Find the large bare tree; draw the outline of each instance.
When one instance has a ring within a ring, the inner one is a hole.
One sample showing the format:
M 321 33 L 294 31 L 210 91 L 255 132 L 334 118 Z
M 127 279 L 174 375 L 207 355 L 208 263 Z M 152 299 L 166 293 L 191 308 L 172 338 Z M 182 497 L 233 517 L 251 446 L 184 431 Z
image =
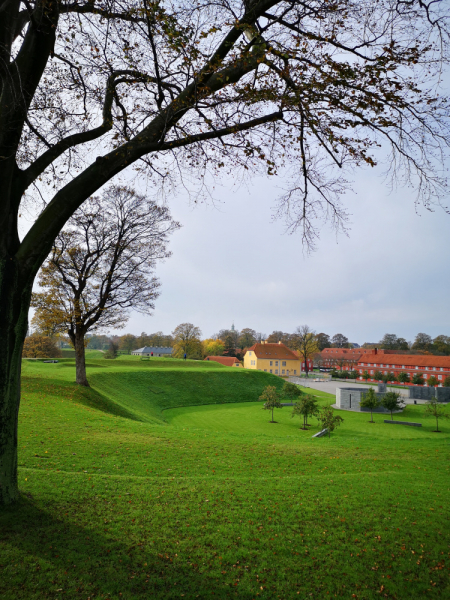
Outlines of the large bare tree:
M 313 359 L 314 355 L 318 352 L 318 345 L 316 337 L 316 332 L 307 325 L 303 325 L 297 327 L 293 335 L 291 336 L 292 340 L 291 344 L 293 348 L 299 352 L 300 360 L 304 361 L 306 377 L 308 377 L 309 370 L 308 361 Z
M 75 349 L 76 359 L 76 383 L 88 386 L 85 362 L 85 337 L 88 332 L 108 327 L 123 327 L 127 321 L 130 308 L 147 315 L 154 309 L 154 301 L 159 295 L 160 284 L 154 273 L 156 263 L 169 257 L 170 253 L 167 248 L 170 234 L 178 228 L 179 224 L 173 220 L 167 207 L 159 206 L 128 187 L 111 186 L 103 194 L 104 198 L 91 196 L 68 221 L 68 226 L 57 237 L 49 257 L 39 272 L 38 281 L 43 291 L 33 293 L 32 304 L 36 309 L 35 318 L 49 329 L 67 333 Z
M 432 86 L 448 56 L 448 3 L 442 0 L 177 0 L 0 0 L 0 497 L 0 504 L 17 499 L 17 424 L 19 401 L 20 361 L 33 280 L 60 230 L 79 206 L 109 180 L 133 165 L 133 172 L 145 174 L 150 187 L 163 183 L 169 191 L 181 178 L 189 185 L 196 176 L 201 193 L 204 174 L 225 169 L 246 173 L 263 172 L 273 175 L 283 168 L 290 169 L 291 180 L 279 207 L 293 229 L 300 226 L 306 241 L 312 245 L 316 232 L 314 218 L 326 215 L 339 226 L 344 212 L 338 198 L 346 188 L 345 168 L 376 163 L 375 147 L 385 139 L 391 152 L 389 163 L 392 174 L 414 185 L 420 199 L 428 205 L 442 194 L 441 164 L 448 145 L 447 104 Z M 18 234 L 18 220 L 26 198 L 41 198 L 46 205 L 22 240 Z

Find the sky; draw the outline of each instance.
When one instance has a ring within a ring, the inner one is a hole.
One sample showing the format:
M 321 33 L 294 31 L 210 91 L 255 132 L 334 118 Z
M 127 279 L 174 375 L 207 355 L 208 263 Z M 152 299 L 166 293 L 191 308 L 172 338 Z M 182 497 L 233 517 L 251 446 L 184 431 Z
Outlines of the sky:
M 310 255 L 304 254 L 300 234 L 286 235 L 284 222 L 271 219 L 283 180 L 275 178 L 256 178 L 249 186 L 233 189 L 233 181 L 223 179 L 214 196 L 220 201 L 209 205 L 192 206 L 183 193 L 169 200 L 172 216 L 184 226 L 172 236 L 170 246 L 173 256 L 158 267 L 156 273 L 162 284 L 161 293 L 151 318 L 133 312 L 122 333 L 162 332 L 169 333 L 180 323 L 189 322 L 199 327 L 205 339 L 234 323 L 237 330 L 248 327 L 269 335 L 274 329 L 292 333 L 297 326 L 306 324 L 316 331 L 329 334 L 342 333 L 353 343 L 377 342 L 387 333 L 394 333 L 412 342 L 418 332 L 450 335 L 450 313 L 448 309 L 450 293 L 450 215 L 439 207 L 433 213 L 414 204 L 414 190 L 400 189 L 391 193 L 380 175 L 381 169 L 366 168 L 356 174 L 354 193 L 347 193 L 343 201 L 350 215 L 350 234 L 337 236 L 328 225 L 323 226 L 317 250 Z

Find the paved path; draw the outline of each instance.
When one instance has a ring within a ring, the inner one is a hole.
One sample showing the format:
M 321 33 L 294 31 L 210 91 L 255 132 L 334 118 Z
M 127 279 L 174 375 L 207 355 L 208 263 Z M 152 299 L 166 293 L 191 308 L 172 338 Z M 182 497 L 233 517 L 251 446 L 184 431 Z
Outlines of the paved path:
M 378 388 L 377 384 L 371 385 L 363 384 L 350 380 L 346 382 L 332 381 L 313 381 L 313 377 L 307 379 L 305 378 L 291 377 L 290 381 L 297 384 L 314 389 L 336 395 L 336 388 L 359 388 L 368 389 L 368 387 L 372 387 L 376 392 Z M 388 387 L 388 391 L 395 391 L 400 392 L 403 397 L 404 402 L 407 404 L 414 404 L 414 399 L 407 398 L 408 390 L 395 387 Z M 416 400 L 416 404 L 426 404 L 426 400 Z

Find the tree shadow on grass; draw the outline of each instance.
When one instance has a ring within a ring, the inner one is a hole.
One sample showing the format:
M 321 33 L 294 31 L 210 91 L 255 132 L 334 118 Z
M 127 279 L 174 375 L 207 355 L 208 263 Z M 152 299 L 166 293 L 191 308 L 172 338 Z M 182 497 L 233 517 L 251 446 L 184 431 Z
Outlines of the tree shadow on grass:
M 101 516 L 95 530 L 74 522 L 73 507 L 71 503 L 71 519 L 62 511 L 58 517 L 48 510 L 39 507 L 31 497 L 22 497 L 17 505 L 0 510 L 0 544 L 0 594 L 3 600 L 20 600 L 76 598 L 141 599 L 207 598 L 234 598 L 251 599 L 253 595 L 244 591 L 238 594 L 236 589 L 219 582 L 205 572 L 201 573 L 189 560 L 187 556 L 178 558 L 174 546 L 165 552 L 153 545 L 152 539 L 158 538 L 159 531 L 143 530 L 140 539 L 128 537 L 122 533 L 120 539 L 107 532 L 101 533 L 98 526 L 102 520 Z

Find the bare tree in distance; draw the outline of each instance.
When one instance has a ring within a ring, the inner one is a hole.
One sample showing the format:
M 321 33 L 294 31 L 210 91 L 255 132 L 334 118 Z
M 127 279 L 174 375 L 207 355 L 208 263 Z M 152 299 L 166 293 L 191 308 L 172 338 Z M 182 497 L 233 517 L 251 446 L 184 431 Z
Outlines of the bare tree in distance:
M 318 351 L 321 352 L 323 349 L 331 347 L 331 342 L 330 338 L 327 334 L 323 333 L 320 333 L 316 334 L 316 339 L 318 347 Z
M 340 333 L 336 334 L 332 337 L 332 343 L 333 347 L 338 348 L 348 348 L 349 342 L 347 337 Z
M 173 351 L 173 356 L 180 358 L 202 358 L 202 348 L 200 339 L 202 334 L 199 328 L 190 323 L 182 323 L 175 328 L 172 334 L 174 342 Z
M 287 346 L 290 346 L 291 342 L 291 334 L 280 331 L 275 330 L 267 337 L 266 342 L 269 343 L 277 343 L 281 342 Z
M 238 342 L 238 347 L 242 350 L 247 347 L 251 347 L 255 343 L 257 339 L 257 334 L 254 329 L 249 328 L 245 328 L 240 331 Z
M 172 255 L 167 249 L 169 237 L 180 225 L 172 219 L 169 210 L 156 204 L 129 188 L 113 186 L 106 190 L 103 198 L 93 197 L 86 201 L 68 222 L 68 227 L 59 234 L 48 260 L 44 264 L 39 274 L 38 281 L 43 291 L 33 294 L 32 304 L 36 309 L 36 320 L 47 322 L 54 329 L 67 333 L 75 349 L 76 359 L 76 382 L 81 385 L 88 386 L 85 363 L 86 333 L 108 327 L 123 327 L 127 322 L 129 308 L 149 316 L 154 306 L 154 301 L 159 295 L 160 282 L 153 276 L 156 263 Z
M 387 162 L 393 180 L 411 186 L 428 209 L 446 196 L 442 165 L 449 149 L 448 104 L 435 85 L 448 59 L 448 3 L 393 0 L 216 0 L 148 2 L 144 0 L 126 1 L 0 0 L 0 416 L 0 504 L 17 500 L 17 424 L 21 357 L 34 278 L 68 219 L 93 194 L 128 167 L 145 177 L 149 187 L 170 194 L 181 181 L 192 189 L 193 180 L 198 181 L 197 193 L 205 191 L 205 174 L 229 173 L 235 178 L 248 174 L 282 175 L 287 187 L 278 211 L 291 230 L 299 228 L 306 244 L 313 247 L 325 216 L 338 228 L 344 228 L 346 211 L 339 202 L 349 185 L 345 173 L 357 166 L 376 164 L 379 143 L 385 141 L 390 151 Z M 18 224 L 24 201 L 45 198 L 47 204 L 21 240 Z
M 305 372 L 307 378 L 309 371 L 308 360 L 311 360 L 318 351 L 318 346 L 316 336 L 316 332 L 307 325 L 303 325 L 298 327 L 297 327 L 292 337 L 292 347 L 299 352 L 300 358 L 305 364 Z

